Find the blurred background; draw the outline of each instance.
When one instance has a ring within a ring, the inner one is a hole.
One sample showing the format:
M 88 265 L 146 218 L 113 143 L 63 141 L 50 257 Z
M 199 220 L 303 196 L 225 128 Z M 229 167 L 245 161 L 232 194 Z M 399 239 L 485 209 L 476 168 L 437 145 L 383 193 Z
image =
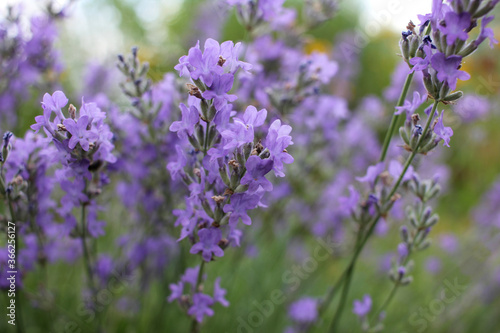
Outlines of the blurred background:
M 500 332 L 500 273 L 498 249 L 485 244 L 491 241 L 497 244 L 496 232 L 486 228 L 484 224 L 500 225 L 500 211 L 493 210 L 489 216 L 493 221 L 478 221 L 477 217 L 483 203 L 492 201 L 495 193 L 488 195 L 500 172 L 499 94 L 500 90 L 499 44 L 492 50 L 485 45 L 466 61 L 463 69 L 471 74 L 472 80 L 459 83 L 458 88 L 486 103 L 487 107 L 479 108 L 477 102 L 462 106 L 449 116 L 448 122 L 453 129 L 452 148 L 439 147 L 445 167 L 445 190 L 436 207 L 441 219 L 433 234 L 434 245 L 415 260 L 414 281 L 410 287 L 402 289 L 389 310 L 388 325 L 391 332 Z M 63 67 L 55 82 L 74 100 L 89 88 L 87 76 L 101 68 L 107 68 L 99 86 L 106 86 L 106 94 L 116 105 L 127 105 L 117 83 L 118 72 L 113 70 L 118 54 L 127 54 L 132 46 L 139 46 L 141 60 L 151 63 L 150 78 L 155 82 L 160 81 L 197 40 L 203 41 L 209 37 L 219 40 L 245 41 L 246 36 L 233 11 L 228 10 L 219 0 L 76 0 L 55 2 L 55 7 L 64 8 L 64 17 L 57 22 L 58 34 L 54 42 Z M 430 13 L 431 1 L 339 0 L 338 11 L 332 19 L 308 31 L 304 52 L 309 53 L 316 51 L 331 54 L 342 51 L 341 37 L 346 38 L 356 46 L 354 72 L 347 81 L 345 96 L 350 110 L 358 110 L 367 97 L 373 97 L 382 102 L 381 117 L 390 114 L 392 104 L 386 97 L 394 73 L 402 62 L 398 55 L 400 35 L 410 20 L 418 23 L 417 14 Z M 218 309 L 215 317 L 206 319 L 203 332 L 235 332 L 244 317 L 269 297 L 270 291 L 282 288 L 282 274 L 308 255 L 316 245 L 314 238 L 304 241 L 292 251 L 291 247 L 299 238 L 301 227 L 294 227 L 268 237 L 256 237 L 256 243 L 227 254 L 227 258 L 213 264 L 224 279 L 231 307 Z M 177 319 L 183 315 L 175 303 L 167 304 L 165 285 L 158 283 L 151 286 L 140 311 L 127 307 L 112 306 L 106 313 L 105 319 L 115 332 L 148 332 L 160 329 L 165 332 L 187 332 L 189 323 Z M 398 242 L 398 227 L 390 227 L 371 243 L 364 253 L 362 267 L 354 281 L 352 297 L 359 299 L 367 292 L 374 298 L 383 298 L 389 287 L 386 270 Z M 345 265 L 345 257 L 333 263 L 322 263 L 319 268 L 302 280 L 299 289 L 274 311 L 254 332 L 280 332 L 290 324 L 287 315 L 289 303 L 303 294 L 319 297 L 326 291 L 324 287 L 336 277 Z M 50 282 L 59 298 L 58 305 L 62 319 L 75 317 L 73 298 L 79 295 L 71 287 L 78 284 L 81 268 L 61 263 L 51 269 L 61 274 Z M 21 137 L 33 122 L 33 117 L 40 113 L 39 103 L 44 91 L 34 90 L 32 97 L 17 108 L 19 120 L 13 132 Z M 455 294 L 456 300 L 435 311 L 430 310 L 448 281 L 457 280 L 465 287 Z M 49 319 L 44 317 L 44 312 L 34 307 L 24 311 L 30 332 L 45 332 Z M 1 14 L 6 12 L 7 5 L 22 5 L 27 16 L 40 14 L 47 7 L 43 1 L 24 1 L 4 0 L 0 6 Z M 301 20 L 304 3 L 298 0 L 287 0 L 285 6 L 297 9 Z M 346 327 L 358 327 L 349 307 L 345 322 Z M 118 206 L 106 213 L 111 217 L 127 214 Z M 342 67 L 351 58 L 345 53 L 335 59 Z M 492 24 L 496 37 L 500 40 L 500 26 L 497 19 Z M 108 240 L 113 238 L 113 232 L 119 233 L 120 226 L 110 226 Z M 294 212 L 288 217 L 292 226 L 300 225 Z M 26 282 L 27 287 L 36 285 L 36 274 Z M 11 328 L 5 328 L 1 322 L 0 332 L 12 332 Z M 176 280 L 166 272 L 166 279 Z M 382 128 L 378 137 L 384 138 Z M 74 332 L 62 328 L 61 332 Z

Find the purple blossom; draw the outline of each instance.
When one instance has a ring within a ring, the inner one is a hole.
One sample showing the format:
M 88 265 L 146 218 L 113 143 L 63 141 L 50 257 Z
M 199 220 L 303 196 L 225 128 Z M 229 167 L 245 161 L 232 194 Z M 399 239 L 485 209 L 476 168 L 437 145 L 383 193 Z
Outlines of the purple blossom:
M 203 259 L 207 262 L 211 261 L 213 255 L 220 257 L 224 256 L 224 252 L 218 245 L 222 237 L 221 229 L 215 228 L 205 228 L 198 231 L 199 242 L 194 244 L 191 248 L 190 251 L 191 254 L 195 254 L 201 251 Z
M 466 12 L 458 14 L 452 11 L 450 11 L 445 14 L 444 20 L 446 25 L 438 25 L 439 30 L 446 36 L 446 41 L 448 45 L 452 45 L 455 41 L 457 39 L 464 41 L 466 41 L 468 37 L 468 33 L 464 31 L 469 28 L 471 24 L 471 18 L 470 14 Z
M 457 80 L 468 80 L 470 77 L 470 75 L 464 71 L 459 70 L 460 65 L 463 58 L 457 55 L 452 55 L 447 57 L 442 53 L 438 52 L 431 57 L 431 64 L 433 68 L 437 71 L 437 77 L 440 81 L 444 82 L 446 81 L 451 89 L 454 90 L 456 89 Z
M 366 294 L 364 296 L 362 301 L 358 300 L 353 301 L 353 313 L 357 315 L 358 317 L 362 318 L 366 316 L 370 311 L 372 306 L 372 301 L 370 296 Z
M 170 303 L 177 299 L 181 300 L 180 299 L 183 294 L 184 285 L 182 281 L 180 281 L 176 284 L 170 284 L 169 287 L 171 291 L 171 292 L 170 296 L 167 299 L 169 303 Z
M 369 183 L 371 187 L 373 187 L 375 180 L 378 176 L 378 175 L 384 171 L 385 167 L 384 161 L 377 164 L 372 166 L 368 167 L 366 175 L 362 177 L 356 177 L 356 179 L 360 182 L 365 182 Z
M 228 92 L 232 89 L 234 80 L 234 76 L 229 73 L 221 75 L 214 75 L 212 84 L 210 85 L 208 90 L 204 91 L 202 95 L 206 100 L 214 99 L 214 105 L 216 110 L 220 110 L 229 102 L 234 102 L 237 98 L 237 96 L 228 94 Z
M 303 298 L 291 304 L 288 313 L 291 318 L 295 321 L 301 323 L 310 323 L 316 321 L 318 317 L 318 300 L 311 298 Z
M 257 205 L 260 199 L 258 195 L 255 194 L 237 193 L 232 195 L 230 203 L 225 205 L 223 209 L 225 213 L 231 212 L 229 223 L 234 226 L 235 226 L 240 218 L 245 225 L 251 225 L 251 220 L 247 213 L 248 210 L 254 209 Z
M 424 58 L 416 57 L 411 58 L 409 61 L 412 66 L 413 66 L 410 71 L 410 73 L 412 73 L 416 71 L 422 71 L 427 69 L 430 63 L 430 62 L 432 55 L 432 49 L 430 45 L 426 44 L 424 45 L 423 45 L 422 49 L 424 53 Z
M 266 148 L 269 149 L 270 154 L 270 158 L 274 161 L 273 169 L 277 177 L 284 177 L 284 168 L 283 164 L 289 164 L 293 162 L 293 157 L 288 153 L 286 149 L 288 146 L 293 144 L 292 139 L 289 135 L 292 129 L 290 125 L 281 125 L 281 121 L 277 118 L 271 125 L 264 143 Z
M 450 139 L 453 134 L 453 130 L 449 127 L 445 127 L 443 123 L 443 120 L 444 110 L 443 110 L 434 128 L 434 133 L 445 142 L 442 143 L 448 147 L 450 147 L 449 144 Z
M 230 125 L 229 129 L 222 132 L 221 135 L 225 143 L 222 149 L 229 150 L 240 147 L 247 143 L 253 142 L 254 138 L 254 132 L 253 127 L 246 126 L 243 122 L 236 120 Z
M 229 306 L 229 302 L 225 299 L 225 295 L 227 292 L 226 290 L 220 287 L 220 277 L 219 277 L 215 280 L 214 289 L 214 298 L 213 296 L 214 302 L 218 302 L 225 307 Z
M 199 122 L 199 113 L 197 108 L 193 104 L 188 108 L 185 104 L 181 103 L 180 107 L 182 114 L 182 121 L 176 121 L 172 123 L 169 129 L 173 132 L 177 132 L 178 138 L 185 138 L 186 134 L 190 136 L 193 134 L 195 125 Z
M 414 91 L 413 95 L 413 99 L 412 102 L 405 100 L 404 105 L 402 106 L 396 107 L 397 111 L 394 113 L 398 115 L 400 114 L 404 111 L 406 111 L 407 117 L 407 118 L 411 117 L 412 114 L 426 101 L 427 97 L 427 96 L 423 95 L 422 98 L 419 93 L 420 92 Z
M 98 139 L 98 134 L 91 130 L 87 128 L 90 122 L 89 116 L 85 115 L 79 118 L 77 122 L 72 119 L 65 119 L 63 123 L 67 131 L 72 135 L 69 141 L 68 147 L 73 150 L 78 142 L 84 151 L 88 151 L 90 142 L 94 141 Z
M 267 110 L 262 108 L 259 112 L 255 107 L 251 105 L 246 108 L 246 109 L 242 119 L 236 118 L 245 124 L 249 126 L 253 126 L 254 128 L 259 127 L 263 125 L 266 119 L 267 115 Z
M 47 93 L 45 95 L 44 93 L 42 105 L 47 108 L 52 112 L 55 112 L 60 121 L 65 119 L 65 118 L 62 113 L 61 109 L 68 104 L 68 99 L 62 91 L 55 91 L 52 95 L 52 96 Z
M 495 43 L 496 45 L 499 41 L 495 39 L 493 29 L 489 28 L 486 27 L 487 24 L 491 22 L 494 18 L 494 16 L 488 16 L 490 17 L 485 17 L 482 19 L 481 26 L 481 30 L 479 35 L 475 43 L 477 45 L 481 44 L 487 37 L 489 40 L 489 44 L 490 48 L 493 48 Z
M 205 294 L 201 293 L 197 293 L 193 295 L 193 302 L 192 306 L 188 309 L 188 314 L 195 317 L 198 322 L 202 322 L 204 316 L 213 316 L 214 312 L 210 307 L 214 304 L 214 300 L 209 296 Z
M 213 74 L 221 75 L 223 71 L 222 67 L 218 65 L 220 50 L 219 44 L 215 40 L 208 38 L 205 43 L 203 52 L 199 49 L 199 44 L 189 50 L 187 58 L 189 66 L 190 75 L 193 80 L 197 80 L 201 77 L 203 81 L 207 86 L 211 86 L 213 81 Z M 175 69 L 179 70 L 177 65 Z
M 250 156 L 247 161 L 245 166 L 247 170 L 245 174 L 241 180 L 241 184 L 249 184 L 249 192 L 255 192 L 260 186 L 266 191 L 271 191 L 273 188 L 272 184 L 269 180 L 265 178 L 265 175 L 271 171 L 273 167 L 273 161 L 269 159 L 262 159 L 257 156 Z
M 349 195 L 348 197 L 342 196 L 344 197 L 339 197 L 339 208 L 343 216 L 346 217 L 350 216 L 357 206 L 360 198 L 360 195 L 358 191 L 351 185 L 349 185 Z
M 403 171 L 403 167 L 399 161 L 395 160 L 391 160 L 388 167 L 388 171 L 391 176 L 395 179 L 398 179 Z M 402 181 L 405 182 L 411 179 L 412 179 L 414 172 L 414 167 L 410 165 L 407 170 L 404 176 L 403 177 Z

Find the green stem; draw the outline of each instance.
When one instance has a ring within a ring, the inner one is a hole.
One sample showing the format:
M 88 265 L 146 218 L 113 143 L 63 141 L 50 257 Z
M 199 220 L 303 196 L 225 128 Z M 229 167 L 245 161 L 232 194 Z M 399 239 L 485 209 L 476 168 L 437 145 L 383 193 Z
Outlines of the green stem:
M 390 142 L 391 142 L 394 132 L 399 122 L 400 115 L 393 114 L 390 125 L 385 137 L 380 158 L 379 161 L 381 162 L 385 160 Z M 397 103 L 397 107 L 401 106 L 403 105 L 407 95 L 410 86 L 415 72 L 411 72 L 413 73 L 408 74 L 406 78 L 405 83 L 401 92 L 399 99 Z
M 335 314 L 332 322 L 330 326 L 330 332 L 337 332 L 337 327 L 340 321 L 340 318 L 345 307 L 345 303 L 346 303 L 350 285 L 351 283 L 355 265 L 354 261 L 349 267 L 346 274 L 346 280 L 343 288 L 341 297 L 339 305 Z
M 421 136 L 414 150 L 410 155 L 407 160 L 405 164 L 402 172 L 398 178 L 391 191 L 387 198 L 391 201 L 391 199 L 398 189 L 411 163 L 417 154 L 419 148 L 423 139 L 427 134 L 439 101 L 436 100 L 433 105 L 432 109 L 428 117 L 425 127 Z M 354 267 L 358 257 L 374 230 L 381 216 L 379 211 L 374 218 L 367 233 L 365 235 L 353 256 L 353 257 L 349 265 L 345 271 L 347 272 L 352 271 Z M 330 327 L 334 328 L 339 325 L 336 322 L 340 321 L 340 316 L 335 316 Z M 344 285 L 344 289 L 348 289 L 352 276 L 346 276 L 347 279 Z M 337 313 L 342 313 L 341 307 L 345 306 L 345 300 L 344 303 L 341 302 L 337 311 Z

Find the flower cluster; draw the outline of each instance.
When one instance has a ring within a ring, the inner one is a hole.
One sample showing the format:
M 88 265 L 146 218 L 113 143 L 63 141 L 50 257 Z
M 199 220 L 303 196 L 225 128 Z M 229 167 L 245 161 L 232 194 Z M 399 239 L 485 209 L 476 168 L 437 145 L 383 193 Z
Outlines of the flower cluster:
M 258 138 L 260 128 L 265 124 L 267 113 L 266 109 L 258 110 L 252 106 L 248 106 L 243 114 L 234 113 L 232 103 L 238 97 L 230 94 L 237 69 L 249 70 L 250 65 L 238 60 L 238 51 L 240 44 L 235 45 L 231 42 L 219 43 L 209 38 L 202 53 L 198 44 L 189 50 L 188 56 L 182 56 L 176 68 L 181 76 L 188 75 L 193 82 L 188 84 L 189 94 L 187 106 L 181 102 L 182 119 L 172 123 L 169 130 L 176 132 L 182 142 L 176 148 L 177 160 L 169 163 L 167 167 L 174 179 L 182 179 L 188 187 L 189 195 L 185 200 L 186 209 L 173 210 L 177 217 L 176 226 L 182 227 L 179 240 L 188 239 L 192 242 L 191 253 L 196 254 L 200 252 L 203 262 L 210 262 L 214 257 L 222 257 L 227 246 L 231 244 L 239 246 L 242 233 L 238 226 L 240 219 L 244 225 L 252 225 L 248 211 L 263 205 L 261 201 L 265 193 L 273 189 L 273 185 L 265 176 L 272 171 L 279 177 L 284 177 L 284 165 L 294 161 L 287 151 L 287 147 L 293 143 L 290 135 L 291 127 L 283 124 L 277 119 L 270 125 L 265 138 Z M 202 294 L 193 294 L 193 302 L 209 306 L 208 298 Z M 204 314 L 211 315 L 210 311 L 193 311 L 187 311 L 200 322 Z
M 29 98 L 28 86 L 47 84 L 53 85 L 53 79 L 49 79 L 61 71 L 62 67 L 59 61 L 58 53 L 52 48 L 57 34 L 55 23 L 57 17 L 63 17 L 62 13 L 49 13 L 37 16 L 31 17 L 29 21 L 29 31 L 26 30 L 23 24 L 23 17 L 21 7 L 9 7 L 7 16 L 0 21 L 0 115 L 3 126 L 8 125 L 12 127 L 16 125 L 17 115 L 15 111 L 20 106 L 20 102 Z

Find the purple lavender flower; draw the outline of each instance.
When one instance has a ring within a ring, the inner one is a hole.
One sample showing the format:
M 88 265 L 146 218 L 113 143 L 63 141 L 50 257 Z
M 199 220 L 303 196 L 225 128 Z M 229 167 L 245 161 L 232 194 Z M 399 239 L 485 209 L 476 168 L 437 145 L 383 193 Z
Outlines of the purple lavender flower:
M 356 179 L 360 182 L 365 182 L 369 183 L 372 188 L 375 181 L 375 180 L 378 176 L 378 175 L 384 171 L 385 167 L 384 161 L 377 164 L 372 166 L 368 167 L 366 175 L 362 177 L 356 177 Z
M 190 253 L 195 254 L 201 251 L 203 259 L 207 262 L 211 261 L 213 255 L 220 257 L 224 256 L 224 252 L 218 245 L 219 241 L 221 240 L 222 236 L 220 229 L 216 228 L 206 228 L 199 230 L 198 234 L 200 240 L 191 247 Z
M 290 125 L 281 125 L 281 121 L 278 119 L 271 124 L 267 136 L 265 140 L 265 147 L 269 150 L 270 154 L 270 158 L 274 161 L 273 170 L 275 171 L 275 175 L 279 177 L 284 177 L 284 168 L 283 163 L 288 164 L 292 163 L 294 159 L 287 151 L 286 149 L 288 146 L 293 144 L 292 139 L 289 135 L 292 129 Z
M 225 299 L 225 295 L 227 292 L 226 290 L 220 287 L 220 277 L 219 277 L 215 280 L 214 289 L 214 298 L 213 296 L 214 302 L 218 302 L 225 307 L 229 306 L 229 302 Z
M 199 113 L 197 108 L 193 104 L 188 108 L 185 104 L 181 103 L 180 107 L 182 114 L 182 121 L 176 121 L 172 123 L 169 129 L 173 132 L 177 132 L 178 138 L 184 138 L 188 135 L 191 136 L 194 131 L 194 126 L 198 123 L 199 119 Z
M 410 73 L 412 73 L 416 71 L 422 71 L 427 69 L 430 63 L 430 62 L 432 55 L 432 49 L 430 45 L 427 44 L 423 45 L 422 49 L 424 53 L 424 58 L 416 57 L 409 59 L 410 64 L 414 67 L 411 68 Z
M 489 40 L 489 44 L 490 48 L 493 48 L 495 43 L 496 45 L 499 41 L 495 39 L 493 29 L 489 28 L 486 27 L 487 24 L 491 22 L 494 18 L 494 16 L 488 16 L 490 17 L 485 17 L 482 19 L 481 26 L 481 30 L 479 36 L 476 41 L 476 45 L 477 45 L 481 44 L 487 37 Z
M 431 57 L 431 64 L 433 68 L 437 71 L 437 77 L 440 81 L 444 82 L 446 81 L 451 89 L 454 90 L 456 89 L 457 79 L 466 80 L 470 79 L 470 75 L 464 71 L 459 70 L 460 65 L 463 58 L 457 55 L 452 55 L 447 57 L 442 53 L 438 52 Z
M 206 91 L 202 93 L 203 98 L 208 99 L 208 100 L 213 99 L 216 110 L 220 110 L 229 102 L 234 102 L 237 98 L 237 96 L 228 94 L 228 92 L 232 89 L 234 80 L 234 76 L 229 73 L 221 75 L 214 75 L 212 83 Z
M 180 281 L 176 284 L 170 284 L 169 287 L 171 291 L 171 295 L 167 298 L 168 302 L 170 303 L 177 299 L 180 299 L 183 294 L 184 285 L 182 281 Z
M 229 223 L 234 226 L 235 226 L 240 218 L 245 225 L 251 225 L 251 220 L 247 213 L 248 210 L 254 209 L 257 205 L 260 199 L 258 195 L 255 194 L 237 193 L 232 195 L 230 203 L 224 206 L 224 212 L 227 213 L 231 212 Z
M 201 293 L 197 293 L 193 295 L 193 305 L 188 309 L 188 314 L 195 317 L 198 322 L 202 322 L 204 316 L 213 316 L 214 312 L 210 307 L 214 304 L 214 300 L 208 295 Z
M 450 139 L 453 134 L 453 130 L 449 127 L 445 127 L 443 123 L 443 120 L 444 110 L 443 110 L 434 128 L 434 131 L 437 136 L 444 141 L 443 144 L 450 148 L 449 143 Z
M 414 91 L 413 95 L 413 99 L 412 102 L 405 100 L 404 105 L 399 107 L 396 107 L 397 111 L 394 113 L 398 115 L 400 114 L 404 111 L 406 111 L 407 117 L 408 119 L 420 106 L 421 105 L 426 101 L 427 97 L 427 96 L 423 95 L 422 98 L 419 93 L 420 92 Z
M 73 150 L 78 142 L 84 151 L 88 151 L 90 143 L 98 139 L 98 134 L 91 130 L 88 130 L 87 127 L 90 122 L 89 116 L 85 115 L 79 118 L 76 122 L 72 119 L 64 119 L 63 123 L 67 131 L 72 135 L 69 141 L 68 147 Z
M 303 298 L 291 304 L 288 313 L 291 318 L 295 321 L 301 323 L 310 323 L 316 321 L 318 317 L 318 300 L 311 298 Z
M 388 171 L 391 176 L 395 179 L 398 179 L 403 171 L 403 167 L 399 161 L 395 160 L 391 160 L 388 167 Z M 414 174 L 414 170 L 413 166 L 410 165 L 405 174 L 403 177 L 402 181 L 405 182 L 411 179 L 413 179 L 412 178 Z
M 269 159 L 262 159 L 257 156 L 250 156 L 247 161 L 246 164 L 247 171 L 241 180 L 241 184 L 249 184 L 249 192 L 255 192 L 260 186 L 266 191 L 271 191 L 273 188 L 272 184 L 269 180 L 265 178 L 265 175 L 271 171 L 273 167 L 273 161 Z
M 200 49 L 198 44 L 194 47 L 190 49 L 187 57 L 190 67 L 190 74 L 192 79 L 197 80 L 201 77 L 206 85 L 211 86 L 213 81 L 213 74 L 221 75 L 223 71 L 222 67 L 218 65 L 220 50 L 219 44 L 214 39 L 207 39 L 205 43 L 203 53 Z
M 364 296 L 362 301 L 356 299 L 353 303 L 353 313 L 357 315 L 358 317 L 363 318 L 370 312 L 372 305 L 372 301 L 370 296 L 366 294 Z
M 448 11 L 445 15 L 444 19 L 445 23 L 444 25 L 438 25 L 439 30 L 446 36 L 446 43 L 451 46 L 455 41 L 457 39 L 464 41 L 468 40 L 468 33 L 464 31 L 469 28 L 471 24 L 471 18 L 470 14 L 465 12 L 458 14 L 452 11 Z

